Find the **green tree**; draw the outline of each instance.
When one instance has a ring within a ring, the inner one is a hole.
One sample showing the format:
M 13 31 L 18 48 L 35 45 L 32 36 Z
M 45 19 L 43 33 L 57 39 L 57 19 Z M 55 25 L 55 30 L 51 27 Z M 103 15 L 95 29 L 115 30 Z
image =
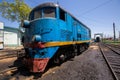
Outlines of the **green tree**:
M 2 16 L 3 17 L 9 20 L 14 22 L 15 21 L 20 22 L 22 20 L 28 20 L 28 16 L 31 10 L 31 9 L 25 2 L 24 4 L 24 0 L 14 0 L 14 2 L 8 2 L 4 0 L 0 3 L 0 12 Z

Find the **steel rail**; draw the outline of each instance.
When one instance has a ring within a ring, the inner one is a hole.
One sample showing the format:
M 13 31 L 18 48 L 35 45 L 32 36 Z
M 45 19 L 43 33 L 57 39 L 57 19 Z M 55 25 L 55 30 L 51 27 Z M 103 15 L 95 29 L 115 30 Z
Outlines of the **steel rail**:
M 116 51 L 112 48 L 106 44 L 106 46 L 104 43 L 103 45 L 107 47 L 114 52 L 119 55 L 120 55 L 120 53 Z
M 1 52 L 0 59 L 1 60 L 7 58 L 17 57 L 21 57 L 24 56 L 24 52 L 25 54 L 24 50 L 18 50 L 20 51 L 16 50 L 16 53 L 12 53 L 2 54 Z
M 103 48 L 102 50 L 100 43 L 99 45 L 99 47 L 101 54 L 102 52 L 103 58 L 104 58 L 106 63 L 107 63 L 107 65 L 109 68 L 112 74 L 114 79 L 117 80 L 119 80 L 114 71 L 109 62 L 107 58 L 104 54 Z
M 0 74 L 4 74 L 9 71 L 18 70 L 18 67 L 14 67 L 10 68 L 0 71 Z
M 17 57 L 17 54 L 14 54 L 10 55 L 4 55 L 0 56 L 0 60 L 4 59 L 9 58 Z

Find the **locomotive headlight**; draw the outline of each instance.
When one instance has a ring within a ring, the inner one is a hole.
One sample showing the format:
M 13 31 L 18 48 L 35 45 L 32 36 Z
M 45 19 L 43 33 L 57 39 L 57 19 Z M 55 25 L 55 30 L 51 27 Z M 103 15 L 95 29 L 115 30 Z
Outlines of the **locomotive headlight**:
M 32 39 L 33 42 L 40 42 L 41 40 L 41 36 L 39 35 L 34 35 Z
M 27 20 L 23 20 L 22 22 L 21 20 L 21 26 L 25 28 L 29 28 L 30 24 L 31 23 Z

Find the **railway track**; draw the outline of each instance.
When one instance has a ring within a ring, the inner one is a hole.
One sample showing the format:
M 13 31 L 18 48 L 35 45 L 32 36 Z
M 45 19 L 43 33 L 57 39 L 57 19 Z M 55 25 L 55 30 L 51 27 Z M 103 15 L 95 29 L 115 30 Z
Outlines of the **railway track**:
M 0 56 L 0 60 L 8 58 L 17 57 L 17 54 L 8 54 Z
M 26 80 L 24 79 L 20 79 L 16 78 L 16 74 L 18 76 L 20 76 L 20 68 L 22 68 L 22 66 L 18 67 L 15 67 L 7 68 L 1 71 L 0 72 L 0 80 Z M 31 80 L 33 79 L 29 79 L 27 80 Z M 24 70 L 25 72 L 25 69 Z
M 120 45 L 108 44 L 104 45 L 107 46 L 113 49 L 115 48 L 116 49 L 119 51 L 120 51 Z
M 24 72 L 28 71 L 24 66 L 22 63 L 22 60 L 20 59 L 12 58 L 7 60 L 8 62 L 4 61 L 6 62 L 2 65 L 0 65 L 0 69 L 1 67 L 0 72 L 0 80 L 19 80 L 19 79 L 11 79 L 11 78 L 16 76 L 17 74 L 17 76 L 21 74 L 23 73 Z M 20 80 L 24 80 L 25 79 L 21 79 Z M 0 60 L 3 61 L 5 60 Z M 8 61 L 8 60 L 9 60 L 10 61 Z M 3 63 L 3 62 L 2 61 L 2 63 Z M 21 72 L 22 72 L 22 73 L 21 73 Z
M 8 72 L 16 71 L 18 68 L 19 67 L 11 67 L 13 68 L 8 68 L 4 70 L 0 71 L 0 75 L 5 74 Z
M 0 60 L 8 58 L 17 57 L 18 57 L 24 56 L 24 50 L 20 49 L 22 50 L 12 50 L 8 51 L 10 50 L 2 51 L 1 50 L 0 56 Z
M 114 47 L 114 49 L 110 46 L 107 45 L 106 47 L 105 43 L 103 46 L 103 44 L 99 44 L 99 47 L 102 54 L 111 72 L 115 80 L 120 80 L 120 52 L 116 51 Z

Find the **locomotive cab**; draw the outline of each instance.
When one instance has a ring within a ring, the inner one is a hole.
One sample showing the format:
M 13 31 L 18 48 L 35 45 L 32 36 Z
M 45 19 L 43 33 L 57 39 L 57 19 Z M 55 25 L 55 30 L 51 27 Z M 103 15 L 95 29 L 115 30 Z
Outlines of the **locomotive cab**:
M 33 10 L 30 14 L 29 18 L 30 22 L 32 20 L 34 20 L 42 18 L 56 18 L 57 17 L 56 12 L 56 8 L 55 7 L 51 7 L 47 6 L 49 7 L 39 7 Z
M 44 18 L 56 18 L 57 17 L 56 12 L 56 8 L 52 7 L 43 7 L 45 8 L 40 8 L 39 10 L 39 8 L 34 10 L 30 13 L 29 20 L 30 21 L 25 20 L 21 22 L 21 26 L 25 28 L 29 28 L 30 22 L 31 21 Z

